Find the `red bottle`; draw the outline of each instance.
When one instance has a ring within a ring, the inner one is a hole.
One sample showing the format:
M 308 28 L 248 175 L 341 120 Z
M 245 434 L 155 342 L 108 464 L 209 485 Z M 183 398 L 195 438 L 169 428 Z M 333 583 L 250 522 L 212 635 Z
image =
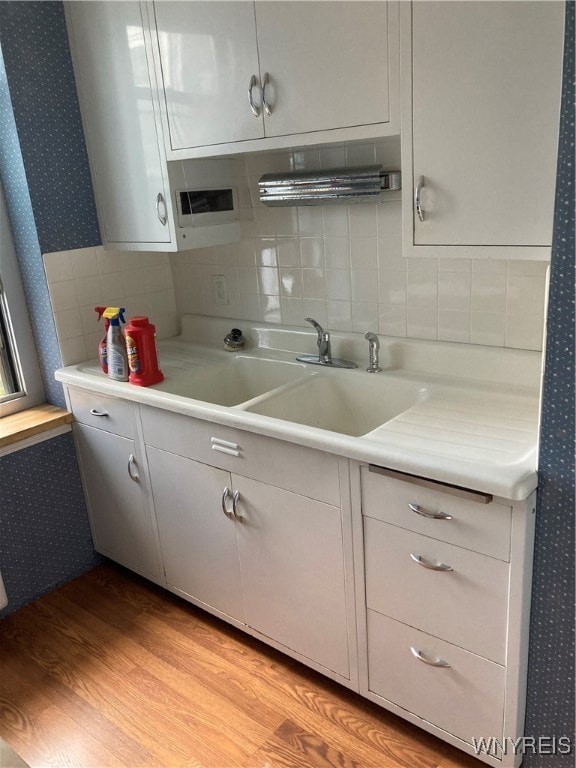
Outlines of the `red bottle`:
M 100 365 L 104 373 L 108 374 L 107 345 L 107 338 L 110 322 L 106 317 L 105 319 L 104 335 L 99 343 L 98 348 L 98 354 Z M 95 310 L 98 314 L 98 319 L 99 321 L 107 307 L 96 306 Z
M 155 333 L 155 327 L 145 316 L 131 317 L 124 329 L 128 357 L 129 373 L 129 383 L 141 386 L 149 386 L 163 381 L 164 377 L 158 366 Z

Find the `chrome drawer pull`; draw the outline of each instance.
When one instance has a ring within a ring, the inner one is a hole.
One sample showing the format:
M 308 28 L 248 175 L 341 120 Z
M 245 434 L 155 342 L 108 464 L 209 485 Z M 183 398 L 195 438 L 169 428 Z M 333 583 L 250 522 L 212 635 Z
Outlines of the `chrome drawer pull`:
M 233 519 L 233 514 L 227 510 L 226 503 L 227 500 L 230 495 L 229 487 L 225 487 L 222 494 L 221 503 L 221 507 L 223 512 L 228 519 Z
M 433 564 L 423 558 L 419 555 L 411 553 L 410 556 L 412 560 L 422 567 L 436 571 L 441 571 L 446 572 L 455 570 L 450 566 L 443 563 Z
M 107 417 L 110 415 L 106 412 L 101 412 L 94 408 L 93 408 L 91 409 L 90 410 L 90 414 L 97 417 Z
M 248 95 L 249 104 L 253 115 L 256 117 L 260 117 L 260 112 L 259 108 L 255 104 L 253 98 L 253 88 L 257 85 L 258 81 L 255 75 L 253 74 L 249 82 Z
M 265 113 L 270 116 L 272 113 L 272 108 L 271 104 L 267 101 L 266 94 L 266 89 L 270 82 L 270 75 L 266 72 L 263 79 L 262 84 L 262 102 Z
M 211 439 L 211 443 L 221 446 L 227 447 L 232 449 L 239 450 L 240 446 L 236 443 L 212 436 Z
M 233 496 L 232 503 L 233 516 L 237 521 L 241 523 L 244 521 L 244 517 L 238 513 L 237 508 L 237 504 L 240 497 L 240 492 L 236 491 Z
M 236 443 L 212 436 L 211 439 L 211 448 L 216 451 L 224 453 L 228 455 L 239 457 L 240 453 L 241 447 Z
M 132 469 L 136 464 L 134 454 L 131 454 L 128 461 L 128 472 L 130 479 L 134 482 L 139 483 L 140 478 L 138 474 L 133 473 Z
M 418 179 L 414 195 L 414 204 L 417 215 L 420 222 L 425 222 L 425 214 L 422 206 L 421 197 L 422 189 L 425 184 L 425 180 L 423 176 L 420 176 Z
M 160 222 L 164 226 L 166 226 L 167 222 L 166 202 L 162 193 L 158 193 L 156 200 L 156 206 L 157 216 Z M 163 205 L 164 213 L 160 213 L 160 206 Z
M 411 511 L 419 515 L 429 519 L 452 520 L 452 516 L 448 514 L 440 512 L 436 513 L 428 511 L 422 508 L 418 504 L 409 503 L 408 505 Z
M 417 649 L 411 646 L 410 649 L 414 657 L 420 661 L 431 666 L 442 668 L 450 668 L 451 666 L 449 663 L 442 659 L 438 658 L 433 660 L 427 658 Z
M 240 455 L 239 451 L 234 449 L 223 446 L 216 444 L 212 444 L 211 449 L 225 454 L 234 456 L 239 457 Z

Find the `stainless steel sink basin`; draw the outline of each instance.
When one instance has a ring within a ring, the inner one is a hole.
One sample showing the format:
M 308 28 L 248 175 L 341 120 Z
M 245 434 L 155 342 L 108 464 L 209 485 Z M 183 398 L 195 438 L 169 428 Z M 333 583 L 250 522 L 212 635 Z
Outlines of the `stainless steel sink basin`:
M 211 363 L 191 373 L 167 368 L 165 372 L 165 380 L 151 389 L 223 406 L 234 406 L 253 399 L 264 393 L 272 391 L 301 377 L 310 375 L 303 364 L 264 359 L 236 356 L 228 362 Z
M 364 372 L 353 371 L 343 373 L 313 374 L 297 383 L 246 407 L 247 411 L 296 423 L 353 436 L 365 435 L 406 410 L 426 397 L 426 391 L 418 383 L 389 378 L 384 374 L 368 374 Z

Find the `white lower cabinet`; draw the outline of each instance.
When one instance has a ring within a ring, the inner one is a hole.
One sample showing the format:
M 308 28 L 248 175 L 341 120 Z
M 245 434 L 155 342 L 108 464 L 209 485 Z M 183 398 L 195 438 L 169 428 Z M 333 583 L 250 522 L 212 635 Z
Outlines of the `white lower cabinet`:
M 154 408 L 72 388 L 66 394 L 77 421 L 74 430 L 96 550 L 353 689 L 365 697 L 473 755 L 475 739 L 509 744 L 523 735 L 535 498 L 515 502 L 337 457 L 318 450 Z M 475 755 L 493 766 L 518 767 L 522 755 L 501 752 Z
M 224 618 L 230 618 L 254 631 L 257 635 L 347 681 L 351 675 L 349 638 L 353 633 L 353 614 L 350 610 L 352 579 L 347 575 L 342 513 L 339 503 L 340 487 L 337 458 L 306 449 L 291 458 L 292 448 L 278 441 L 183 417 L 142 409 L 147 456 L 167 586 L 196 604 L 206 607 Z M 303 471 L 312 475 L 327 466 L 325 481 L 302 482 Z M 300 487 L 311 489 L 321 500 L 291 490 Z M 164 449 L 171 444 L 189 455 L 181 456 Z M 210 464 L 199 461 L 197 457 L 210 459 Z M 237 468 L 251 477 L 232 471 Z M 268 455 L 269 465 L 260 457 Z M 212 445 L 225 451 L 212 450 Z
M 359 631 L 360 693 L 474 755 L 474 740 L 495 739 L 500 743 L 523 736 L 523 728 L 534 517 L 534 498 L 518 503 L 376 467 L 360 466 L 355 481 L 357 505 L 361 507 L 361 522 L 357 527 L 355 558 L 358 573 L 365 573 L 364 584 L 357 584 Z M 509 753 L 475 755 L 492 765 L 517 766 L 522 756 Z
M 365 517 L 364 524 L 366 567 L 366 595 L 367 607 L 440 637 L 501 664 L 505 662 L 506 648 L 509 564 L 453 545 Z
M 339 508 L 306 497 L 245 478 L 232 476 L 233 489 L 240 492 L 238 507 L 243 522 L 237 526 L 247 625 L 347 679 L 350 675 L 341 512 Z
M 368 609 L 367 614 L 368 658 L 368 675 L 372 691 L 432 724 L 453 734 L 492 735 L 502 735 L 505 685 L 505 668 L 468 651 Z
M 81 467 L 92 533 L 96 550 L 117 562 L 154 581 L 161 581 L 161 569 L 157 554 L 156 541 L 152 515 L 147 498 L 148 494 L 140 452 L 133 440 L 82 424 L 74 424 L 74 433 Z
M 225 489 L 230 487 L 229 472 L 150 447 L 147 451 L 150 475 L 167 585 L 205 605 L 244 623 L 244 614 L 240 568 L 235 523 L 223 511 L 222 499 Z

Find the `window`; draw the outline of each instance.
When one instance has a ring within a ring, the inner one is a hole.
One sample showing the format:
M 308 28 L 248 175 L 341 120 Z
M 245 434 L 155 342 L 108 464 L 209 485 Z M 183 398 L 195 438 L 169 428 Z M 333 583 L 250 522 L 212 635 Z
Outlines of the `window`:
M 23 409 L 28 408 L 43 402 L 44 396 L 28 314 L 20 277 L 10 225 L 7 214 L 2 186 L 0 184 L 0 416 L 6 416 Z

